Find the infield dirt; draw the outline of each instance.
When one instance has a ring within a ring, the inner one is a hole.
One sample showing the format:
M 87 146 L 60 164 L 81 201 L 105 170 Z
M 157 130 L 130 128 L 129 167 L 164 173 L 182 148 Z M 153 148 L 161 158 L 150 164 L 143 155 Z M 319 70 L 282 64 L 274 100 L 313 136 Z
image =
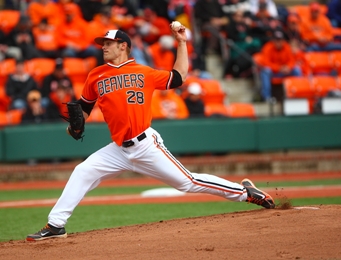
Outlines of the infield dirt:
M 163 221 L 155 223 L 69 234 L 68 238 L 45 240 L 37 242 L 15 241 L 0 243 L 0 259 L 8 260 L 29 259 L 123 259 L 258 259 L 341 259 L 341 205 L 314 205 L 309 207 L 295 208 L 289 208 L 283 207 L 270 210 L 263 209 L 202 217 L 167 221 Z

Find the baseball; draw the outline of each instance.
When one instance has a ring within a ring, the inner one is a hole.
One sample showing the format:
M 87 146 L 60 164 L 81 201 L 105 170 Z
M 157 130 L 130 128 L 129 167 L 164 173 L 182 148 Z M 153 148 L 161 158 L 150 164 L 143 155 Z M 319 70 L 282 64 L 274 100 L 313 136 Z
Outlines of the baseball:
M 181 23 L 177 21 L 173 21 L 171 25 L 171 28 L 176 31 L 178 31 L 182 25 Z

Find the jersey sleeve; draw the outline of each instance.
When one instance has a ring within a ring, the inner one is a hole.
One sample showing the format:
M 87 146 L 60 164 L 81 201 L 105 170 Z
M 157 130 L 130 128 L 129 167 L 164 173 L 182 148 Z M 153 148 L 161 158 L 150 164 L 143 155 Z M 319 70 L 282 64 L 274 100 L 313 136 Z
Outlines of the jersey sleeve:
M 95 88 L 95 84 L 93 83 L 92 78 L 93 78 L 91 74 L 89 74 L 84 85 L 81 96 L 81 99 L 87 103 L 93 103 L 97 101 L 98 95 Z
M 156 89 L 163 90 L 170 89 L 170 86 L 172 82 L 174 76 L 172 71 L 160 70 L 158 70 L 154 69 L 153 72 L 154 84 Z

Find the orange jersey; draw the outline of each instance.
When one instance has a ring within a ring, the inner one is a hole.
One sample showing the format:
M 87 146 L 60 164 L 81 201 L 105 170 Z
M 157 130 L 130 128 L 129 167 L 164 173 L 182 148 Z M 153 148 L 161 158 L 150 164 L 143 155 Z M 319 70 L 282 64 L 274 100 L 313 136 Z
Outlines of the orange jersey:
M 142 65 L 136 63 L 134 59 L 130 59 L 118 65 L 108 63 L 94 68 L 89 74 L 84 86 L 81 97 L 84 102 L 93 103 L 97 101 L 97 103 L 103 114 L 105 120 L 108 125 L 112 139 L 117 145 L 121 146 L 123 141 L 132 139 L 143 132 L 151 125 L 152 115 L 151 106 L 153 93 L 155 89 L 165 90 L 169 88 L 173 78 L 173 72 L 164 70 L 158 70 Z

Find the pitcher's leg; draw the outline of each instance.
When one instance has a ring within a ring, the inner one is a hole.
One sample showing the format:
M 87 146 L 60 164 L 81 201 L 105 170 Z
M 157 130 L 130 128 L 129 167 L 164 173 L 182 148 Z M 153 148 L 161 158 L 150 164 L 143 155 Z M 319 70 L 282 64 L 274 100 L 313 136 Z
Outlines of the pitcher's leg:
M 213 175 L 193 173 L 186 169 L 164 146 L 162 142 L 162 138 L 156 132 L 154 135 L 154 148 L 150 149 L 148 153 L 145 154 L 143 160 L 150 159 L 150 164 L 143 163 L 143 164 L 135 163 L 136 171 L 157 179 L 183 192 L 200 193 L 206 193 L 221 196 L 232 201 L 246 201 L 247 195 L 246 189 L 241 185 Z
M 101 181 L 107 178 L 117 176 L 125 169 L 129 169 L 129 164 L 128 160 L 125 160 L 123 156 L 116 154 L 122 151 L 113 143 L 112 143 L 99 150 L 90 156 L 83 162 L 77 166 L 76 166 L 65 187 L 62 194 L 48 216 L 48 223 L 56 227 L 64 227 L 68 219 L 71 215 L 74 209 L 88 192 L 98 186 Z

